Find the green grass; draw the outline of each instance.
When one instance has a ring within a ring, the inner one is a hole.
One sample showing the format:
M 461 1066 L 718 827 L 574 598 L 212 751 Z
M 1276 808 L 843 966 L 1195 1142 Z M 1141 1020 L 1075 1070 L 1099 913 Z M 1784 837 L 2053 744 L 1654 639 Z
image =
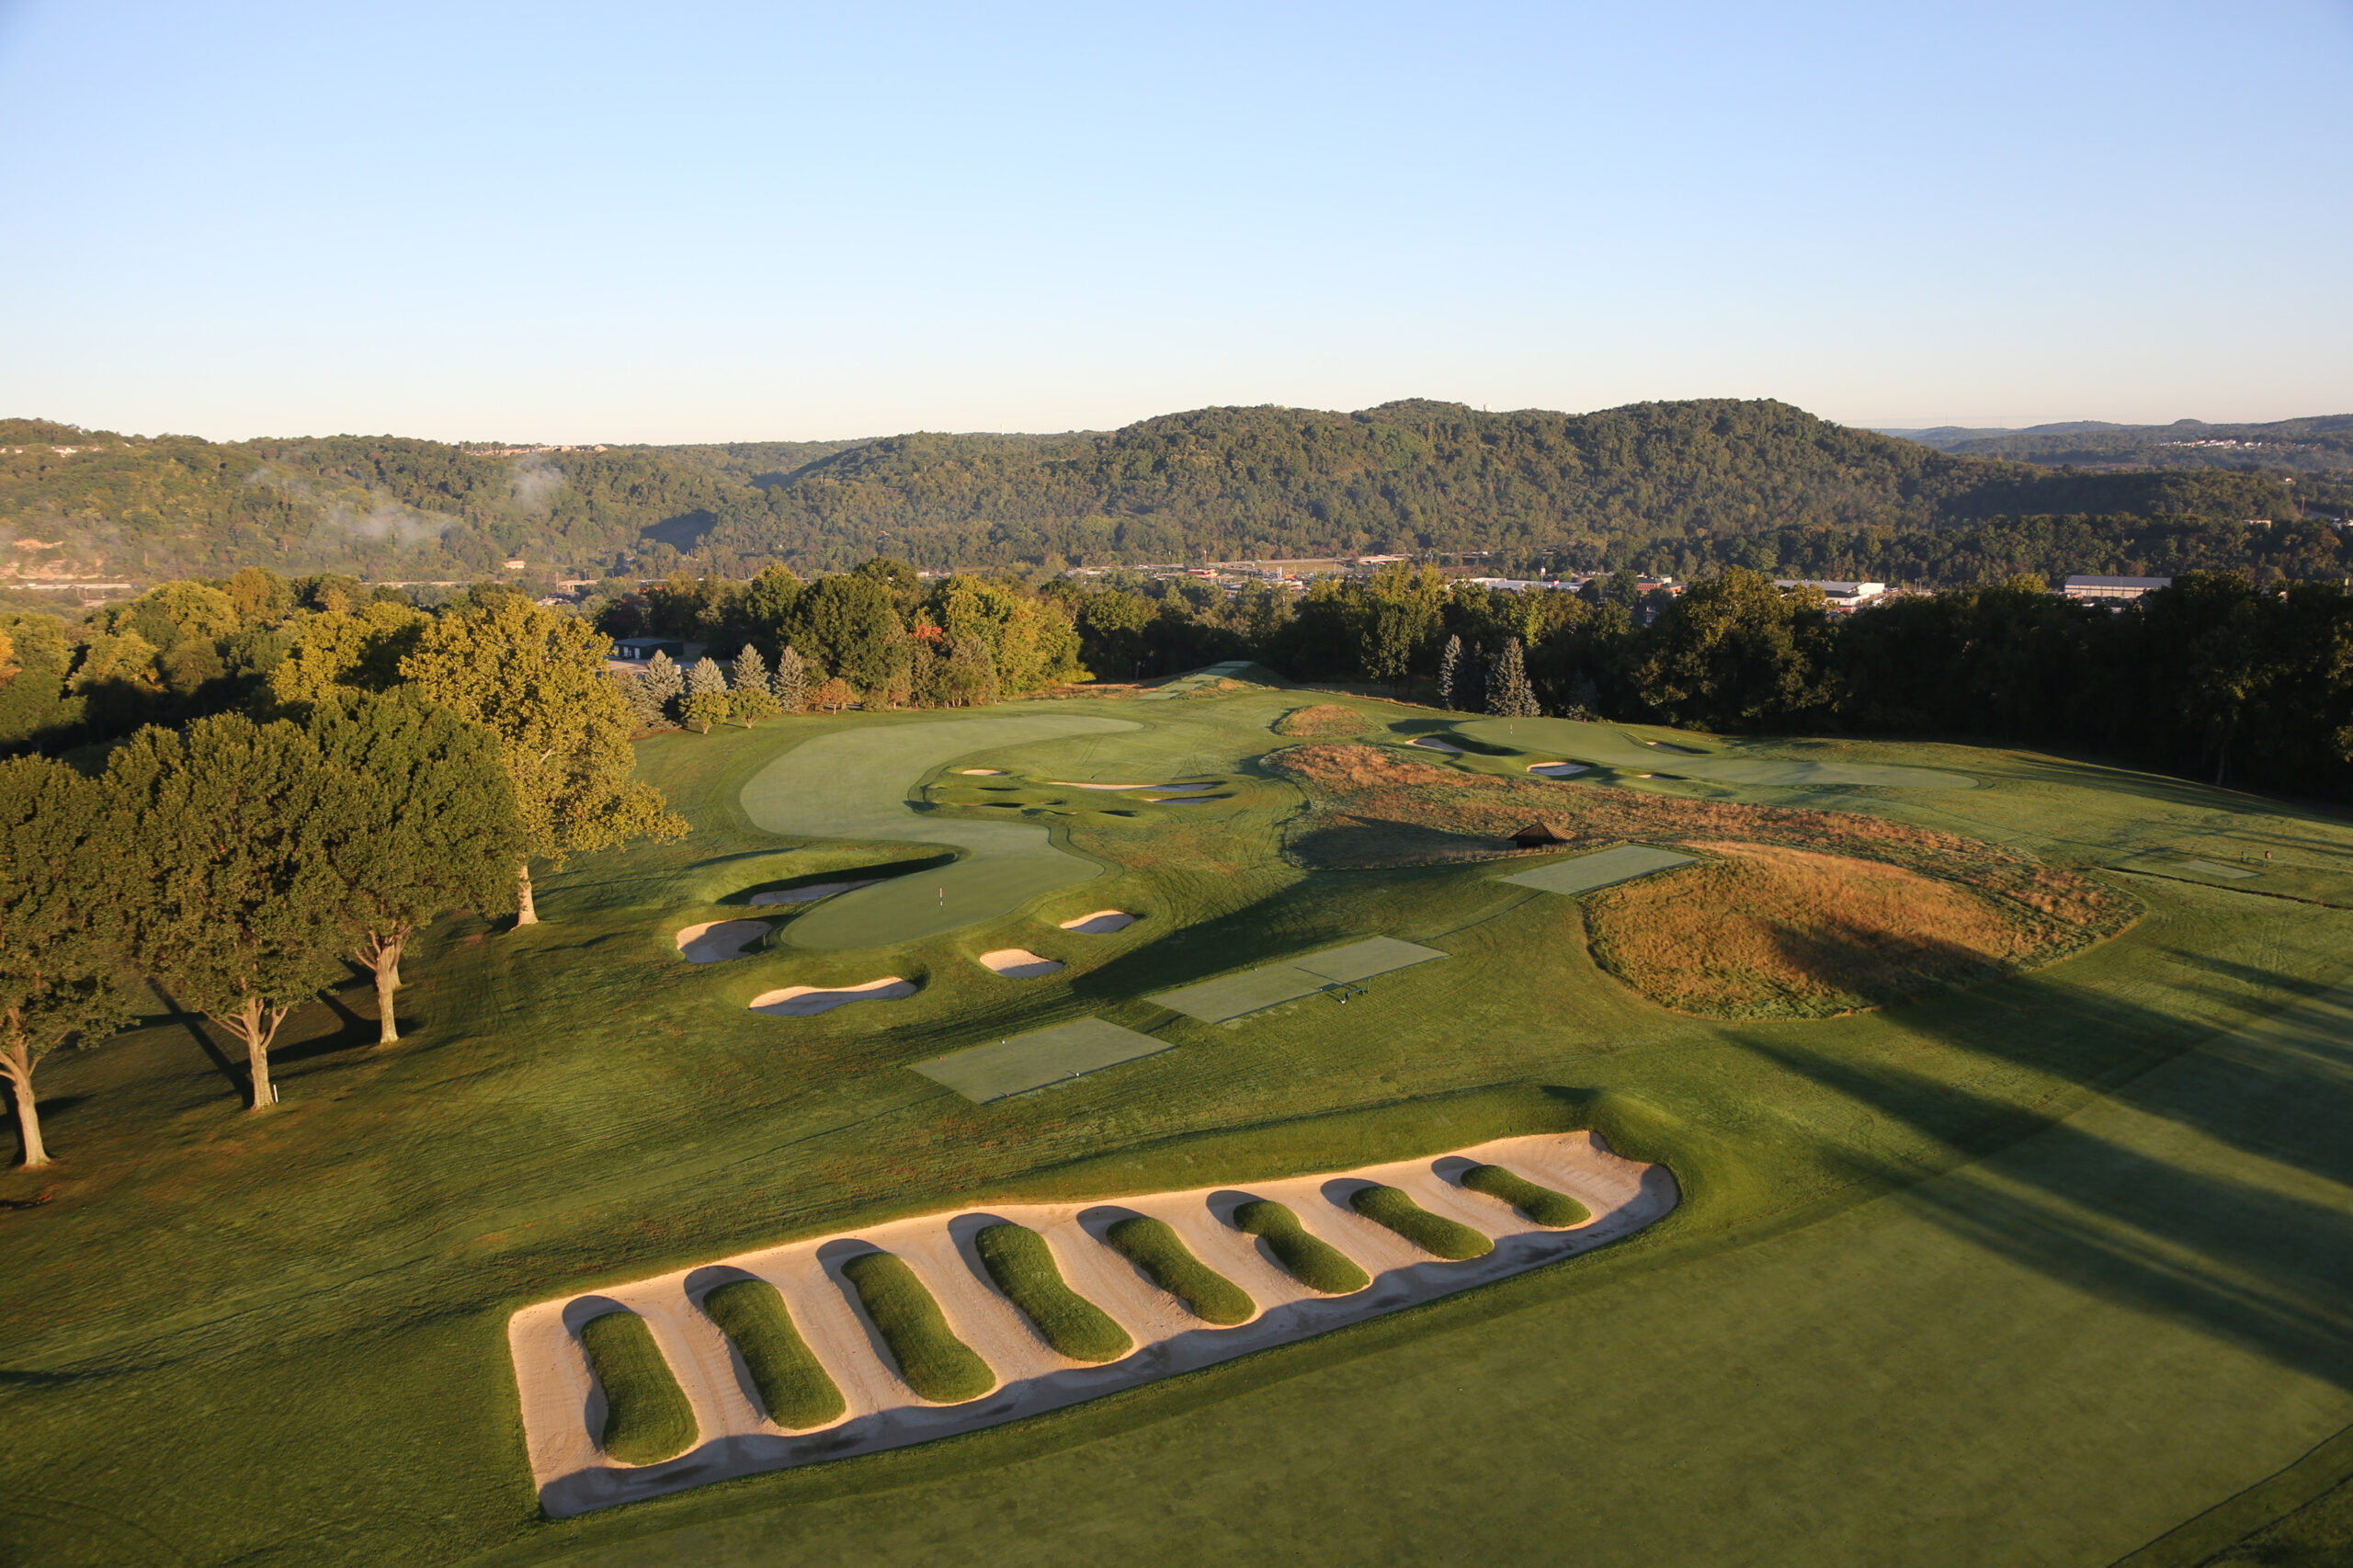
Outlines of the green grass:
M 364 987 L 296 1011 L 274 1052 L 284 1103 L 249 1119 L 212 1037 L 154 1005 L 143 1028 L 42 1066 L 50 1171 L 0 1170 L 0 1308 L 10 1346 L 0 1391 L 0 1559 L 63 1567 L 135 1562 L 588 1567 L 685 1558 L 723 1568 L 795 1556 L 901 1568 L 951 1554 L 1063 1566 L 1187 1550 L 1251 1562 L 1543 1562 L 1570 1539 L 1606 1564 L 2111 1564 L 2353 1423 L 2353 1010 L 2335 994 L 2353 950 L 2353 829 L 2327 812 L 2040 753 L 1934 744 L 1700 740 L 1712 756 L 1917 767 L 1972 775 L 1979 789 L 1900 791 L 1644 781 L 1654 794 L 1870 812 L 2097 869 L 2140 857 L 2266 864 L 2262 891 L 2119 875 L 2150 909 L 2135 928 L 2052 968 L 1845 1018 L 1723 1022 L 1648 1006 L 1590 963 L 1570 901 L 1493 882 L 1494 867 L 1310 874 L 1280 854 L 1298 793 L 1256 767 L 1293 693 L 1172 700 L 1039 705 L 1148 726 L 1008 746 L 966 763 L 1049 777 L 1234 778 L 1235 801 L 1054 829 L 1104 873 L 983 925 L 836 958 L 779 942 L 734 964 L 678 965 L 669 933 L 743 889 L 847 875 L 917 846 L 778 839 L 744 814 L 744 783 L 809 736 L 935 722 L 921 712 L 801 719 L 642 743 L 642 770 L 696 827 L 682 842 L 580 857 L 540 880 L 542 925 L 515 933 L 461 917 L 423 932 L 404 962 L 406 1041 L 381 1051 Z M 1249 1184 L 1582 1126 L 1675 1169 L 1682 1207 L 1627 1241 L 1418 1309 L 965 1438 L 829 1462 L 553 1523 L 531 1506 L 506 1324 L 518 1308 L 920 1211 Z M 1312 996 L 1229 1028 L 1153 1012 L 1136 998 L 1374 930 L 1447 951 L 1343 1006 Z M 983 1108 L 908 1073 L 905 1064 L 1096 1014 L 1167 1040 L 1169 1051 Z M 1152 914 L 1013 997 L 971 958 L 1104 906 Z M 741 1010 L 763 988 L 927 975 L 917 996 L 788 1023 Z M 1415 757 L 1512 778 L 1539 755 L 1458 759 Z M 1415 1477 L 1366 1500 L 1364 1473 Z M 1413 710 L 1340 698 L 1388 724 Z
M 1511 1204 L 1534 1223 L 1550 1228 L 1563 1229 L 1583 1224 L 1591 1218 L 1590 1210 L 1576 1199 L 1526 1179 L 1499 1165 L 1478 1165 L 1461 1174 L 1461 1186 Z
M 1264 1240 L 1281 1266 L 1303 1285 L 1327 1295 L 1347 1295 L 1366 1288 L 1371 1281 L 1364 1270 L 1334 1247 L 1306 1232 L 1290 1207 L 1270 1199 L 1253 1199 L 1236 1208 L 1232 1220 L 1237 1229 Z
M 1003 1223 L 983 1228 L 972 1236 L 975 1248 L 994 1282 L 1032 1323 L 1054 1351 L 1074 1360 L 1097 1363 L 1117 1359 L 1133 1347 L 1131 1338 L 1114 1320 L 1066 1284 L 1042 1235 L 1017 1224 Z
M 780 1293 L 766 1280 L 741 1278 L 716 1287 L 702 1296 L 701 1308 L 733 1342 L 749 1371 L 768 1419 L 789 1429 L 806 1429 L 824 1426 L 838 1418 L 847 1408 L 842 1392 L 813 1355 L 794 1324 Z
M 870 1321 L 887 1345 L 908 1385 L 921 1397 L 935 1403 L 952 1404 L 974 1399 L 995 1388 L 997 1379 L 983 1360 L 952 1332 L 934 1298 L 903 1259 L 887 1252 L 861 1254 L 842 1265 L 842 1272 L 857 1290 Z
M 1132 1215 L 1108 1227 L 1105 1239 L 1162 1289 L 1181 1301 L 1194 1315 L 1213 1325 L 1226 1326 L 1247 1322 L 1257 1311 L 1255 1302 L 1241 1288 L 1199 1261 L 1165 1221 Z
M 1408 1194 L 1393 1186 L 1375 1185 L 1354 1191 L 1348 1200 L 1355 1211 L 1394 1232 L 1425 1251 L 1441 1258 L 1459 1261 L 1483 1256 L 1493 1251 L 1492 1240 L 1471 1227 L 1426 1210 Z
M 591 1319 L 579 1329 L 579 1338 L 608 1406 L 599 1445 L 609 1458 L 629 1465 L 649 1464 L 676 1456 L 693 1445 L 699 1433 L 692 1410 L 643 1320 L 633 1312 L 615 1311 Z

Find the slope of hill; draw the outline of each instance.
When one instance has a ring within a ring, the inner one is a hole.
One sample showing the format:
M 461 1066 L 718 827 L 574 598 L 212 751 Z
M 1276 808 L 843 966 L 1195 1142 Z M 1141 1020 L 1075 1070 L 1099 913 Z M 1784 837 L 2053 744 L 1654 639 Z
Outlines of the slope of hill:
M 882 551 L 930 565 L 1123 562 L 1423 551 L 1557 551 L 1597 560 L 1607 547 L 1688 544 L 1790 526 L 1935 529 L 1995 516 L 2104 514 L 2222 519 L 2295 516 L 2290 490 L 2263 474 L 2185 471 L 2082 473 L 1974 459 L 1825 422 L 1779 402 L 1704 401 L 1643 404 L 1583 415 L 1531 411 L 1489 415 L 1451 403 L 1411 400 L 1348 415 L 1273 407 L 1205 409 L 1146 420 L 1114 432 L 1051 436 L 915 434 L 853 442 L 551 449 L 461 447 L 382 436 L 212 443 L 188 437 L 134 437 L 32 420 L 0 420 L 0 520 L 17 572 L 158 577 L 263 565 L 285 572 L 347 571 L 379 579 L 481 575 L 513 559 L 578 573 L 660 573 L 683 562 L 737 575 L 770 560 L 829 569 Z
M 2161 426 L 2127 426 L 2091 421 L 2042 425 L 2018 429 L 1954 427 L 1880 432 L 1955 455 L 2077 467 L 2199 469 L 2260 467 L 2306 472 L 2353 469 L 2353 414 L 2253 424 L 2211 425 L 2189 418 Z

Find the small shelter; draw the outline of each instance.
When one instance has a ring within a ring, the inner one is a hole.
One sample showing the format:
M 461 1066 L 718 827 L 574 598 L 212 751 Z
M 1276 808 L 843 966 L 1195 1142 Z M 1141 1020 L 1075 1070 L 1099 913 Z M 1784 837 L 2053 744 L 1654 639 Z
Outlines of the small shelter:
M 1522 849 L 1540 849 L 1565 846 L 1574 841 L 1568 826 L 1554 819 L 1537 819 L 1511 832 L 1509 835 L 1516 847 Z

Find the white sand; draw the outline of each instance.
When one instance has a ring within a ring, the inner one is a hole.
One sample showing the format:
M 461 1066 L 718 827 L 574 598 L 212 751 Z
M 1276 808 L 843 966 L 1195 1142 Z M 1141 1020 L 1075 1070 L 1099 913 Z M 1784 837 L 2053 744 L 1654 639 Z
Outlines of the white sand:
M 1588 1133 L 1502 1139 L 1459 1152 L 1344 1173 L 1086 1203 L 1007 1205 L 926 1215 L 748 1254 L 590 1295 L 541 1302 L 516 1312 L 508 1324 L 534 1483 L 546 1513 L 560 1518 L 711 1481 L 888 1449 L 1006 1422 L 1218 1362 L 1512 1275 L 1629 1234 L 1672 1210 L 1679 1192 L 1665 1168 L 1620 1160 Z M 596 1446 L 606 1407 L 576 1338 L 579 1324 L 618 1304 L 641 1313 L 689 1401 L 701 1437 L 696 1449 L 642 1468 L 612 1464 Z M 999 1381 L 995 1393 L 955 1406 L 934 1406 L 914 1394 L 892 1365 L 839 1268 L 847 1258 L 875 1247 L 901 1256 L 932 1292 L 953 1331 L 987 1361 Z M 793 1434 L 766 1420 L 741 1358 L 698 1306 L 704 1291 L 745 1276 L 767 1279 L 779 1290 L 805 1341 L 841 1390 L 848 1408 L 831 1426 Z M 1116 1320 L 1136 1344 L 1128 1357 L 1097 1366 L 1062 1358 L 988 1282 L 972 1245 L 974 1232 L 1000 1219 L 1040 1231 L 1069 1284 Z M 1201 1261 L 1244 1289 L 1258 1308 L 1251 1321 L 1224 1329 L 1204 1325 L 1100 1240 L 1111 1222 L 1138 1212 L 1167 1221 Z M 1308 1230 L 1354 1258 L 1373 1278 L 1368 1290 L 1324 1298 L 1282 1272 L 1260 1242 L 1230 1225 L 1232 1209 L 1251 1196 L 1290 1205 Z M 1347 1194 L 1373 1180 L 1403 1187 L 1427 1209 L 1489 1234 L 1497 1244 L 1487 1256 L 1456 1263 L 1435 1259 L 1347 1207 Z M 1477 1163 L 1495 1163 L 1581 1199 L 1595 1217 L 1570 1231 L 1538 1228 L 1506 1203 L 1459 1187 L 1460 1172 Z
M 1459 755 L 1463 753 L 1464 748 L 1433 737 L 1425 736 L 1413 739 L 1409 744 L 1413 745 Z
M 679 953 L 690 962 L 704 963 L 722 961 L 744 956 L 744 949 L 768 933 L 769 926 L 766 921 L 733 919 L 693 925 L 676 931 L 676 939 Z
M 799 903 L 815 901 L 839 892 L 873 885 L 889 879 L 868 879 L 864 880 L 816 884 L 797 889 L 765 892 L 754 894 L 749 901 L 753 905 L 759 906 Z
M 807 1017 L 854 1002 L 896 999 L 915 994 L 915 985 L 892 975 L 851 987 L 827 988 L 795 986 L 767 991 L 755 997 L 748 1005 L 749 1009 L 778 1017 Z
M 1083 783 L 1074 781 L 1043 780 L 1047 784 L 1058 787 L 1109 791 L 1120 791 L 1151 789 L 1164 789 L 1172 787 L 1151 783 Z
M 991 950 L 980 955 L 977 961 L 999 975 L 1009 978 L 1036 978 L 1057 972 L 1065 967 L 1062 961 L 1041 957 L 1023 948 Z
M 1134 923 L 1140 917 L 1131 913 L 1107 908 L 1061 924 L 1063 929 L 1087 934 L 1110 934 Z
M 1148 795 L 1142 798 L 1148 803 L 1218 803 L 1216 800 L 1207 797 L 1193 795 L 1178 796 L 1158 795 Z
M 997 777 L 1004 776 L 1004 770 L 986 768 L 963 768 L 956 770 L 960 775 L 978 777 Z
M 1586 766 L 1567 762 L 1556 762 L 1529 765 L 1527 769 L 1529 773 L 1556 778 L 1566 777 L 1588 770 Z

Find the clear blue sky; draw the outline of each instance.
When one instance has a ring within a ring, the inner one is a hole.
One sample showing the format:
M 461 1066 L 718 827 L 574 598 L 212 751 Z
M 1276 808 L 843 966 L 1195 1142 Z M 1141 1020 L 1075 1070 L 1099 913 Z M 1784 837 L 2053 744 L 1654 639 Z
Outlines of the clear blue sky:
M 1656 397 L 1777 396 L 1849 423 L 2233 420 L 2353 411 L 2353 4 L 2302 0 L 2216 4 L 1161 6 L 122 4 L 115 0 L 0 0 L 0 135 L 12 171 L 0 269 L 0 412 L 220 437 L 344 431 L 569 441 L 847 437 L 917 428 L 1066 430 L 1215 403 L 1354 408 L 1404 395 L 1580 410 Z

